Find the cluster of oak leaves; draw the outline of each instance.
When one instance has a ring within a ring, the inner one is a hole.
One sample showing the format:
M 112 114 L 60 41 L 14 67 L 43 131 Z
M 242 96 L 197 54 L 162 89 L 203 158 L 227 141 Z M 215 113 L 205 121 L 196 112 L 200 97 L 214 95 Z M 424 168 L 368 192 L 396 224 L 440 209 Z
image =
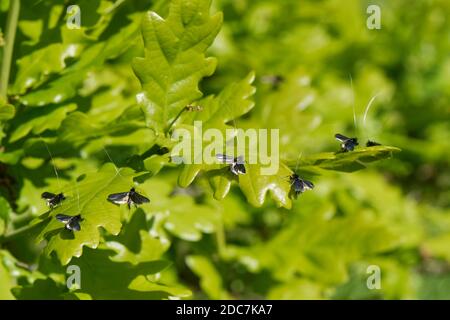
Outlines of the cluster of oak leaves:
M 115 193 L 108 195 L 107 200 L 115 204 L 126 204 L 130 210 L 131 205 L 137 205 L 150 202 L 150 199 L 136 191 L 133 186 L 129 191 L 125 192 Z M 244 159 L 241 155 L 235 158 L 222 154 L 216 154 L 217 159 L 229 165 L 230 172 L 235 175 L 246 174 L 245 163 Z M 289 178 L 292 191 L 295 197 L 308 190 L 312 190 L 314 188 L 314 184 L 310 181 L 303 179 L 294 171 Z M 58 214 L 54 217 L 64 224 L 66 229 L 73 231 L 80 231 L 83 219 L 80 214 L 73 216 L 62 214 Z M 353 151 L 356 146 L 359 145 L 357 138 L 350 138 L 340 134 L 335 135 L 336 140 L 341 141 L 341 152 L 348 152 Z M 46 200 L 48 205 L 51 209 L 60 204 L 66 199 L 63 193 L 56 194 L 48 192 L 44 192 L 41 197 Z M 366 144 L 367 147 L 377 146 L 381 144 L 368 140 Z

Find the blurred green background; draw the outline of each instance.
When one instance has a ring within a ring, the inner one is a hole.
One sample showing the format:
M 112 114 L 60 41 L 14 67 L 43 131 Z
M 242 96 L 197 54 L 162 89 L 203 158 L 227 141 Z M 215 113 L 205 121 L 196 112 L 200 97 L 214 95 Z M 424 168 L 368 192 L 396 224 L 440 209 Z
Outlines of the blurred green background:
M 208 54 L 219 59 L 216 73 L 200 83 L 205 94 L 216 93 L 228 84 L 243 78 L 253 69 L 256 74 L 255 109 L 235 122 L 238 127 L 280 128 L 282 158 L 296 158 L 300 152 L 304 155 L 339 149 L 333 134 L 340 133 L 358 137 L 361 144 L 369 140 L 403 149 L 392 158 L 372 165 L 368 169 L 352 173 L 330 173 L 314 178 L 315 189 L 300 196 L 291 210 L 279 209 L 270 200 L 261 208 L 251 207 L 236 187 L 221 203 L 211 199 L 208 185 L 199 181 L 188 195 L 197 202 L 213 203 L 214 211 L 219 213 L 222 229 L 190 242 L 176 233 L 164 257 L 174 263 L 162 278 L 188 288 L 194 293 L 190 298 L 235 299 L 450 299 L 450 20 L 450 2 L 446 0 L 393 1 L 325 0 L 213 0 L 213 11 L 224 11 L 224 24 Z M 127 39 L 127 48 L 89 68 L 101 81 L 92 87 L 86 82 L 79 90 L 79 97 L 69 101 L 85 112 L 93 114 L 108 102 L 108 111 L 117 114 L 133 105 L 140 84 L 130 68 L 131 58 L 142 55 L 142 43 L 137 33 Z M 72 169 L 62 174 L 66 179 L 91 171 L 107 159 L 100 146 L 105 141 L 97 137 L 87 137 L 88 145 L 75 140 L 57 155 L 60 167 Z M 41 201 L 36 194 L 50 185 L 55 185 L 51 164 L 46 162 L 41 173 L 31 178 L 23 168 L 10 169 L 10 173 L 19 184 L 15 212 L 36 214 L 44 205 L 34 211 L 30 203 Z M 141 14 L 150 8 L 165 16 L 168 1 L 124 1 L 106 29 L 98 31 L 100 41 L 131 21 L 130 14 Z M 128 146 L 111 146 L 108 150 L 118 166 L 125 164 L 127 154 L 146 150 L 149 146 L 130 138 Z M 39 252 L 24 240 L 8 247 L 16 259 L 35 265 Z M 27 55 L 35 45 L 32 24 L 23 23 L 18 36 L 17 55 Z M 367 8 L 371 3 L 381 7 L 381 29 L 369 30 L 366 26 Z M 381 271 L 381 290 L 369 290 L 366 285 L 369 265 L 378 265 Z M 170 190 L 176 187 L 176 169 L 164 169 L 155 181 Z M 93 10 L 83 10 L 88 2 L 79 1 L 82 11 L 82 23 L 91 23 L 93 32 L 102 26 Z M 46 1 L 36 6 L 43 10 L 23 11 L 30 21 L 47 15 L 52 4 Z M 30 145 L 32 157 L 47 157 L 47 150 Z M 14 151 L 24 147 L 24 139 L 9 145 Z M 186 206 L 184 211 L 195 216 L 197 208 Z M 372 104 L 365 121 L 362 116 L 372 98 Z M 21 164 L 30 171 L 35 167 L 31 162 Z M 217 242 L 227 247 L 217 253 Z M 83 159 L 73 156 L 82 148 Z M 105 124 L 110 116 L 97 119 Z M 4 187 L 1 194 L 8 198 L 8 191 Z M 156 193 L 150 184 L 146 190 Z

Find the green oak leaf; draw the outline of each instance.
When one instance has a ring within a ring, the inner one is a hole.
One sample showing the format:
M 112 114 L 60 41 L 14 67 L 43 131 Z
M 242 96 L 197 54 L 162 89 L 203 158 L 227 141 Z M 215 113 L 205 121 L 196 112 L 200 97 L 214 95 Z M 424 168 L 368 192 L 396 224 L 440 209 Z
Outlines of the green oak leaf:
M 80 257 L 84 246 L 96 248 L 101 240 L 101 236 L 99 228 L 101 227 L 111 234 L 116 235 L 120 232 L 122 224 L 120 207 L 107 201 L 108 194 L 122 192 L 130 189 L 133 184 L 132 180 L 135 175 L 131 169 L 117 169 L 111 164 L 105 164 L 98 172 L 86 175 L 84 179 L 79 182 L 75 182 L 59 190 L 48 190 L 55 192 L 63 192 L 67 199 L 63 201 L 62 205 L 47 213 L 39 218 L 47 223 L 35 240 L 39 242 L 47 239 L 48 242 L 45 248 L 45 252 L 49 254 L 54 251 L 63 265 L 68 264 L 73 256 Z M 83 219 L 80 231 L 74 232 L 65 229 L 63 224 L 55 218 L 56 214 L 63 214 L 73 216 L 80 214 Z
M 358 148 L 351 152 L 343 152 L 331 153 L 333 152 L 314 154 L 314 155 L 302 157 L 298 163 L 300 170 L 309 171 L 314 171 L 315 169 L 332 170 L 337 171 L 352 172 L 366 168 L 366 164 L 376 161 L 391 158 L 394 153 L 402 151 L 398 148 L 389 146 L 376 146 L 372 147 Z M 290 167 L 295 169 L 297 160 L 286 161 Z
M 21 8 L 21 14 L 24 18 L 19 20 L 18 27 L 27 39 L 21 43 L 24 48 L 23 53 L 17 60 L 17 72 L 13 83 L 9 90 L 11 94 L 22 95 L 37 88 L 49 80 L 49 78 L 57 74 L 64 73 L 71 63 L 69 60 L 79 59 L 84 50 L 95 43 L 99 35 L 110 21 L 111 14 L 98 14 L 106 3 L 105 1 L 86 1 L 82 0 L 77 3 L 83 13 L 83 22 L 78 29 L 70 29 L 62 19 L 69 16 L 66 11 L 67 7 L 62 1 L 41 1 L 31 6 L 25 6 Z M 98 23 L 90 28 L 94 21 Z
M 253 85 L 255 78 L 255 72 L 250 72 L 246 77 L 239 81 L 230 84 L 223 89 L 217 96 L 211 95 L 196 103 L 202 107 L 201 112 L 193 112 L 185 114 L 185 118 L 183 122 L 188 123 L 192 123 L 195 121 L 202 121 L 203 128 L 224 128 L 224 125 L 246 114 L 253 109 L 255 104 L 251 98 L 256 91 L 255 87 Z
M 205 204 L 197 204 L 193 198 L 187 195 L 172 195 L 173 187 L 169 182 L 155 177 L 141 184 L 140 188 L 148 193 L 153 195 L 153 202 L 142 206 L 143 210 L 151 217 L 154 217 L 155 223 L 152 228 L 157 234 L 163 237 L 165 234 L 164 230 L 168 230 L 172 234 L 187 241 L 199 241 L 202 237 L 202 233 L 212 233 L 216 231 L 220 216 L 215 207 Z
M 58 139 L 63 142 L 73 144 L 77 146 L 84 144 L 90 140 L 107 136 L 119 136 L 118 139 L 119 139 L 126 134 L 133 134 L 139 129 L 145 128 L 141 122 L 137 120 L 121 121 L 120 118 L 115 121 L 106 124 L 96 123 L 93 118 L 81 112 L 76 111 L 70 114 L 64 119 L 60 127 Z M 144 134 L 151 139 L 148 134 Z M 140 136 L 144 135 L 141 131 Z
M 15 298 L 22 300 L 59 300 L 63 299 L 63 294 L 68 290 L 65 286 L 56 282 L 51 278 L 45 279 L 39 279 L 35 280 L 32 284 L 28 285 L 15 287 L 11 290 Z
M 159 155 L 155 154 L 151 156 L 144 160 L 144 166 L 147 171 L 148 171 L 153 175 L 155 175 L 159 173 L 165 166 L 167 166 L 174 165 L 170 163 L 170 158 L 169 154 Z
M 170 262 L 162 260 L 158 260 L 146 261 L 135 264 L 125 261 L 119 261 L 113 258 L 116 251 L 104 247 L 100 247 L 96 250 L 90 249 L 86 249 L 82 257 L 73 259 L 72 263 L 79 267 L 83 275 L 81 289 L 74 291 L 88 294 L 94 299 L 166 299 L 172 296 L 184 297 L 190 295 L 190 291 L 179 287 L 175 287 L 148 280 L 147 276 L 156 274 L 167 268 Z
M 175 196 L 173 200 L 169 200 L 171 206 L 169 210 L 165 211 L 169 213 L 164 223 L 164 227 L 172 233 L 182 239 L 189 241 L 198 241 L 202 237 L 202 233 L 212 233 L 217 229 L 218 215 L 212 207 L 196 205 L 194 201 L 190 196 Z M 161 207 L 149 212 L 156 212 L 159 208 L 159 212 L 163 212 Z M 167 208 L 167 203 L 163 206 Z
M 37 86 L 43 83 L 50 74 L 61 72 L 66 66 L 65 60 L 69 58 L 73 58 L 80 53 L 80 44 L 71 44 L 55 43 L 41 49 L 33 51 L 31 54 L 23 57 L 17 61 L 17 65 L 18 71 L 13 85 L 11 89 L 10 88 L 11 94 L 24 94 L 29 89 Z
M 113 249 L 118 253 L 110 259 L 113 261 L 122 262 L 129 262 L 135 265 L 142 262 L 152 261 L 160 259 L 170 246 L 170 242 L 164 238 L 158 238 L 150 235 L 148 231 L 140 230 L 138 233 L 141 242 L 140 245 L 140 250 L 136 253 L 127 248 L 126 246 L 119 242 L 111 241 L 106 242 L 106 247 Z
M 226 165 L 214 164 L 185 164 L 180 173 L 178 181 L 181 187 L 186 187 L 190 185 L 201 171 L 206 171 L 211 184 L 214 190 L 214 197 L 219 200 L 223 199 L 228 193 L 233 181 L 237 181 L 239 186 L 249 202 L 253 205 L 259 207 L 263 205 L 268 191 L 272 199 L 274 199 L 278 206 L 287 208 L 291 208 L 291 200 L 289 197 L 290 190 L 289 177 L 292 172 L 281 162 L 277 173 L 272 175 L 262 175 L 261 170 L 262 166 L 258 164 L 246 164 L 247 173 L 237 177 L 232 175 L 228 170 Z M 255 89 L 252 85 L 254 78 L 254 73 L 252 72 L 242 80 L 227 86 L 218 96 L 209 96 L 197 103 L 202 107 L 202 111 L 188 116 L 184 121 L 202 121 L 203 129 L 212 127 L 224 130 L 233 128 L 226 125 L 226 123 L 249 112 L 253 108 L 254 104 L 250 98 L 254 94 Z M 208 141 L 202 141 L 204 146 L 211 142 Z M 192 130 L 197 130 L 194 126 Z
M 144 40 L 145 52 L 145 58 L 135 58 L 132 65 L 135 72 L 141 83 L 143 91 L 139 96 L 140 103 L 146 117 L 147 125 L 159 131 L 163 131 L 172 119 L 187 105 L 202 96 L 198 88 L 198 83 L 203 77 L 212 75 L 216 66 L 216 59 L 204 56 L 206 49 L 210 46 L 220 29 L 222 22 L 222 14 L 218 13 L 212 16 L 209 15 L 210 0 L 172 0 L 170 6 L 169 13 L 166 19 L 161 18 L 156 12 L 150 12 L 145 15 L 142 26 L 142 35 Z
M 116 253 L 115 248 L 108 248 L 104 246 L 94 249 L 87 248 L 81 257 L 73 259 L 71 265 L 78 266 L 81 274 L 80 288 L 74 288 L 68 289 L 65 284 L 50 277 L 33 281 L 29 284 L 12 288 L 12 292 L 17 299 L 38 299 L 44 297 L 51 300 L 66 299 L 167 299 L 171 297 L 186 297 L 190 295 L 190 291 L 182 287 L 169 285 L 149 280 L 149 276 L 157 274 L 167 268 L 170 262 L 159 260 L 146 261 L 134 264 L 127 261 L 118 261 L 113 259 Z M 67 271 L 60 265 L 55 265 L 53 270 L 54 274 L 63 274 Z
M 47 130 L 55 130 L 59 128 L 62 122 L 68 113 L 73 111 L 77 108 L 75 104 L 69 104 L 62 106 L 50 106 L 46 108 L 45 113 L 39 109 L 30 109 L 22 113 L 13 120 L 20 123 L 11 134 L 9 141 L 10 143 L 18 140 L 26 136 L 31 132 L 34 134 L 38 135 Z
M 226 126 L 227 122 L 245 114 L 251 110 L 254 104 L 249 98 L 254 94 L 255 88 L 251 85 L 254 80 L 254 73 L 252 72 L 247 77 L 240 81 L 227 86 L 218 96 L 209 96 L 202 100 L 198 103 L 202 108 L 201 112 L 188 114 L 187 119 L 191 124 L 195 121 L 202 121 L 203 128 L 213 127 L 217 128 L 223 132 L 226 128 L 232 129 L 232 127 Z M 201 170 L 217 170 L 224 166 L 217 165 L 195 164 L 185 164 L 180 173 L 178 182 L 181 187 L 187 187 L 192 183 Z M 230 188 L 226 181 L 214 179 L 213 186 L 222 186 L 221 189 L 225 190 Z M 195 138 L 195 133 L 196 127 L 189 127 L 185 126 L 183 127 L 191 132 L 191 136 Z M 202 141 L 203 146 L 207 145 L 209 142 Z M 229 179 L 226 180 L 230 183 Z M 192 139 L 192 145 L 194 144 Z
M 106 40 L 93 42 L 93 44 L 89 46 L 80 54 L 80 58 L 73 64 L 61 71 L 59 77 L 51 78 L 43 83 L 31 92 L 20 97 L 20 101 L 25 105 L 30 106 L 42 106 L 53 103 L 59 103 L 75 96 L 86 77 L 89 71 L 94 70 L 105 63 L 105 61 L 116 57 L 125 51 L 134 42 L 129 39 L 133 39 L 137 37 L 139 28 L 140 14 L 133 14 L 128 17 L 132 22 L 127 25 L 118 32 L 114 34 Z
M 131 94 L 133 91 L 130 86 L 138 86 L 138 82 L 128 64 L 102 69 L 97 72 L 89 72 L 89 80 L 85 81 L 81 94 L 83 95 L 92 96 L 92 100 L 90 108 L 86 113 L 93 120 L 97 123 L 108 123 L 120 117 L 129 113 L 132 108 L 136 109 L 140 112 L 132 117 L 135 119 L 140 118 L 144 119 L 142 113 L 136 105 L 135 95 Z M 110 90 L 101 90 L 105 87 L 110 87 Z M 136 84 L 132 83 L 133 80 Z
M 279 169 L 276 175 L 263 175 L 260 173 L 261 167 L 260 165 L 246 165 L 247 174 L 238 176 L 239 186 L 249 202 L 251 204 L 256 207 L 260 207 L 264 204 L 267 191 L 279 207 L 291 208 L 291 200 L 288 195 L 291 191 L 291 186 L 289 182 L 289 177 L 293 172 L 283 164 L 281 162 Z

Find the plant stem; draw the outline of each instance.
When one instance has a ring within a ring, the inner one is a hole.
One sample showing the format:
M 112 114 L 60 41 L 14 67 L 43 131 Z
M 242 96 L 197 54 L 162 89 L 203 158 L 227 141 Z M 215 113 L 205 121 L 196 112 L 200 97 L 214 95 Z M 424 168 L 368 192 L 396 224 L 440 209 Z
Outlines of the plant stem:
M 196 105 L 188 105 L 186 106 L 180 110 L 180 111 L 172 121 L 166 130 L 165 133 L 169 133 L 171 128 L 184 112 L 189 111 L 201 111 L 204 109 L 200 106 Z
M 185 107 L 184 106 L 172 121 L 168 127 L 165 132 L 168 133 L 172 127 L 182 114 L 186 111 L 187 111 L 187 108 Z
M 7 95 L 7 91 L 11 66 L 14 44 L 19 14 L 20 8 L 20 0 L 11 0 L 10 6 L 8 14 L 7 21 L 5 37 L 5 44 L 3 52 L 2 62 L 1 66 L 0 83 L 0 97 L 3 97 L 6 101 Z
M 6 243 L 23 236 L 34 231 L 36 229 L 40 227 L 45 221 L 46 220 L 43 221 L 32 225 L 28 225 L 14 231 L 9 234 L 2 236 L 0 236 L 0 244 Z

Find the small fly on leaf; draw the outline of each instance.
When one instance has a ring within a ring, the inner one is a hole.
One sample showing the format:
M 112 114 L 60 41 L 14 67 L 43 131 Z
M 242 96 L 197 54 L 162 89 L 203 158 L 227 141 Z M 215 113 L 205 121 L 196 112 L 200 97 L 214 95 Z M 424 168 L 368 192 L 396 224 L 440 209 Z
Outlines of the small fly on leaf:
M 296 199 L 300 194 L 308 190 L 312 190 L 314 188 L 314 184 L 311 182 L 307 180 L 303 179 L 300 178 L 298 174 L 294 173 L 289 177 L 290 181 L 291 187 L 294 193 Z
M 81 229 L 80 222 L 84 220 L 81 217 L 81 215 L 71 216 L 66 215 L 62 214 L 57 214 L 56 217 L 57 220 L 65 224 L 65 228 L 71 231 L 80 231 Z
M 341 151 L 344 152 L 353 151 L 356 146 L 359 145 L 357 138 L 349 138 L 341 134 L 335 134 L 335 138 L 340 142 L 341 142 Z
M 368 140 L 366 144 L 366 147 L 378 146 L 382 145 L 381 144 L 374 141 Z
M 244 164 L 245 162 L 243 157 L 241 156 L 234 158 L 230 156 L 221 154 L 216 154 L 216 158 L 223 163 L 229 164 L 230 171 L 235 175 L 244 174 L 246 173 L 245 165 Z
M 131 191 L 126 192 L 111 194 L 108 196 L 108 200 L 116 204 L 127 204 L 129 209 L 130 209 L 132 204 L 136 206 L 139 204 L 147 203 L 151 201 L 146 197 L 136 192 L 134 187 L 129 190 Z
M 48 206 L 52 209 L 56 206 L 60 204 L 62 201 L 66 199 L 63 193 L 55 194 L 49 192 L 45 192 L 43 193 L 42 193 L 41 197 L 46 200 Z

